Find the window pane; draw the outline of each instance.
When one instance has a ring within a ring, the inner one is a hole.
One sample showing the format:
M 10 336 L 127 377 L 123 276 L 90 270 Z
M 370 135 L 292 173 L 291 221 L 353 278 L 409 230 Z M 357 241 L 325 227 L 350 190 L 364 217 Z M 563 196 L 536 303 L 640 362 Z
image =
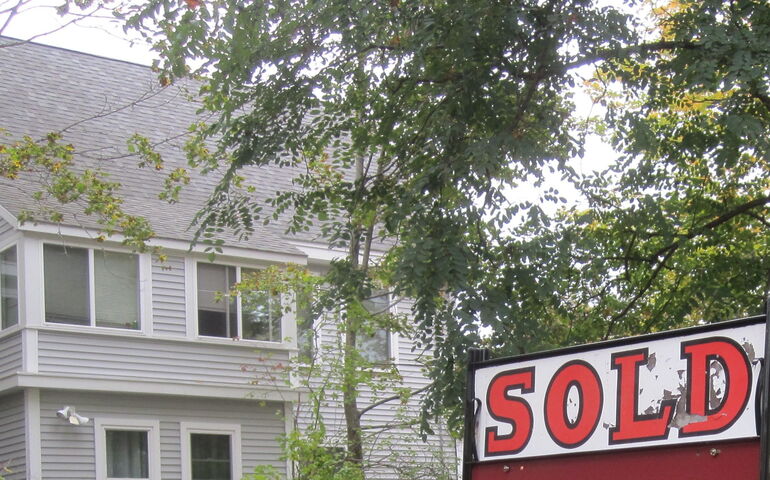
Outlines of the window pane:
M 85 325 L 90 325 L 89 310 L 89 290 L 88 253 L 87 249 L 66 247 L 46 244 L 44 248 L 44 254 L 45 322 Z
M 230 435 L 222 434 L 198 434 L 192 433 L 190 437 L 191 458 L 192 466 L 192 480 L 232 480 L 232 476 L 230 444 Z
M 198 331 L 200 335 L 232 338 L 238 335 L 237 327 L 236 306 L 235 296 L 226 295 L 235 283 L 236 279 L 235 267 L 229 267 L 218 265 L 199 263 L 197 267 L 198 301 Z
M 357 337 L 357 346 L 363 358 L 373 363 L 385 363 L 390 359 L 389 350 L 389 335 L 387 329 L 377 329 L 371 336 L 361 332 Z
M 243 338 L 268 341 L 279 342 L 282 340 L 281 331 L 281 318 L 282 314 L 281 309 L 280 296 L 276 295 L 271 295 L 267 292 L 261 291 L 252 291 L 254 292 L 241 293 L 241 303 L 243 322 Z M 248 276 L 256 271 L 244 268 L 242 271 L 242 276 Z
M 14 246 L 0 253 L 0 319 L 2 319 L 2 328 L 7 328 L 18 323 L 18 292 L 16 247 Z
M 136 329 L 140 328 L 139 322 L 138 271 L 138 259 L 137 255 L 100 251 L 94 251 L 95 316 L 96 326 Z
M 373 363 L 384 363 L 390 360 L 389 335 L 387 330 L 383 328 L 377 328 L 371 336 L 361 332 L 357 337 L 357 346 L 363 358 Z M 365 309 L 372 315 L 382 315 L 388 313 L 389 303 L 389 296 L 381 292 L 374 292 L 372 297 L 363 301 L 362 303 Z
M 106 430 L 106 438 L 107 476 L 111 478 L 137 478 L 144 479 L 149 478 L 148 445 L 148 433 L 144 431 L 134 431 Z

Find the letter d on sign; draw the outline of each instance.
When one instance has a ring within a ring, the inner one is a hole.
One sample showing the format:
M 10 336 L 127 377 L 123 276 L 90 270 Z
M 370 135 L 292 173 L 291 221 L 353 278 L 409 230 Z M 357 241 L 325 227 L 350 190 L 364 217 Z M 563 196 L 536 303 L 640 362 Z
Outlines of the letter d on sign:
M 720 432 L 728 428 L 739 418 L 749 400 L 752 373 L 750 363 L 743 348 L 733 340 L 725 337 L 711 337 L 682 343 L 681 356 L 687 360 L 687 370 L 689 386 L 687 409 L 690 414 L 706 417 L 703 421 L 691 423 L 682 427 L 679 433 L 679 437 L 702 435 Z M 718 362 L 725 371 L 726 387 L 719 405 L 713 406 L 711 393 L 714 388 L 710 370 L 713 362 Z

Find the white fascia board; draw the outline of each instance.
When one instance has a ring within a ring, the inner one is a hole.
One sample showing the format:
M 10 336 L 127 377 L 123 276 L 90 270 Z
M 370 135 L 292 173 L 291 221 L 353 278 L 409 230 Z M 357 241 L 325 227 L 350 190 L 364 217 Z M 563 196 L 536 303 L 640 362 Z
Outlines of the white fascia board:
M 38 234 L 45 237 L 54 238 L 61 243 L 62 237 L 72 237 L 84 242 L 96 245 L 120 245 L 126 237 L 117 233 L 110 236 L 104 241 L 97 241 L 99 234 L 98 230 L 66 225 L 62 225 L 39 222 L 26 222 L 17 228 L 24 232 Z M 217 258 L 226 257 L 241 259 L 249 259 L 272 264 L 279 263 L 293 263 L 303 265 L 307 263 L 306 255 L 298 253 L 297 254 L 266 251 L 253 248 L 230 246 L 224 245 L 221 253 L 217 253 Z M 191 248 L 190 242 L 183 240 L 160 238 L 154 238 L 148 242 L 148 245 L 177 252 L 207 255 L 206 246 L 198 245 Z
M 18 220 L 13 214 L 0 204 L 0 219 L 4 220 L 16 228 L 20 228 Z
M 320 263 L 327 264 L 334 260 L 344 259 L 348 254 L 347 249 L 337 248 L 333 248 L 322 243 L 295 241 L 290 241 L 289 244 L 303 252 L 308 258 L 308 263 Z M 372 248 L 371 255 L 373 259 L 378 259 L 387 253 L 388 251 Z
M 86 376 L 46 374 L 32 374 L 18 373 L 17 378 L 17 386 L 24 388 L 42 388 L 71 390 L 150 394 L 230 399 L 241 399 L 250 398 L 256 400 L 284 402 L 297 401 L 298 396 L 301 402 L 307 400 L 307 391 L 278 386 L 268 387 L 261 387 L 247 384 L 235 385 L 158 381 L 135 378 L 117 377 L 106 379 L 100 379 Z

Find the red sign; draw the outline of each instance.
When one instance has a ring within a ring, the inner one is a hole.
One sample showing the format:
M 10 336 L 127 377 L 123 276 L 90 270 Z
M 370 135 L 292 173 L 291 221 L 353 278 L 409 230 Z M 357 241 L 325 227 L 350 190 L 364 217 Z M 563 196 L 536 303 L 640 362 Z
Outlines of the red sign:
M 704 442 L 731 442 L 735 445 L 757 444 L 757 414 L 755 410 L 761 359 L 764 354 L 765 322 L 762 318 L 725 323 L 527 356 L 482 362 L 473 367 L 472 393 L 475 400 L 475 451 L 478 463 L 473 472 L 497 469 L 502 459 L 509 468 L 528 465 L 530 469 L 549 465 L 548 458 L 555 455 L 598 453 L 611 457 L 611 452 L 657 446 L 675 447 L 684 452 L 698 450 Z M 747 453 L 755 458 L 748 469 L 757 470 L 758 458 L 755 453 Z M 758 450 L 752 446 L 739 450 L 744 453 Z M 581 462 L 578 454 L 572 462 Z M 497 462 L 485 468 L 485 462 Z

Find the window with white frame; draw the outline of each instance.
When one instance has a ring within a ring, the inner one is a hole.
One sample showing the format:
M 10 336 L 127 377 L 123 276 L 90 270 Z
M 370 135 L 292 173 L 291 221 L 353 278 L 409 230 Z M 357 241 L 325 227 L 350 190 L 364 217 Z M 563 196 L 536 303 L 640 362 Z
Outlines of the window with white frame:
M 385 328 L 376 328 L 370 335 L 362 332 L 356 337 L 356 345 L 362 357 L 372 363 L 379 364 L 385 363 L 391 360 L 390 332 Z M 390 309 L 390 298 L 387 292 L 375 291 L 370 298 L 364 300 L 362 304 L 369 314 L 375 316 L 388 314 Z
M 239 425 L 227 425 L 200 423 L 188 423 L 182 422 L 180 425 L 181 435 L 182 461 L 182 480 L 240 480 L 242 472 L 241 459 L 241 434 Z
M 197 263 L 197 287 L 198 335 L 205 336 L 231 338 L 238 338 L 276 342 L 282 341 L 281 326 L 282 314 L 280 296 L 263 291 L 242 292 L 236 295 L 231 293 L 235 284 L 255 273 L 256 270 L 245 268 L 206 263 Z
M 151 480 L 160 480 L 160 455 L 159 422 L 150 420 L 116 419 L 98 419 L 94 421 L 95 429 L 96 465 L 98 477 L 110 480 L 138 479 Z
M 16 247 L 13 246 L 0 252 L 0 328 L 5 329 L 18 324 L 18 275 Z
M 139 266 L 139 257 L 135 254 L 49 244 L 43 246 L 44 260 L 45 321 L 51 323 L 82 325 L 129 329 L 140 329 Z

